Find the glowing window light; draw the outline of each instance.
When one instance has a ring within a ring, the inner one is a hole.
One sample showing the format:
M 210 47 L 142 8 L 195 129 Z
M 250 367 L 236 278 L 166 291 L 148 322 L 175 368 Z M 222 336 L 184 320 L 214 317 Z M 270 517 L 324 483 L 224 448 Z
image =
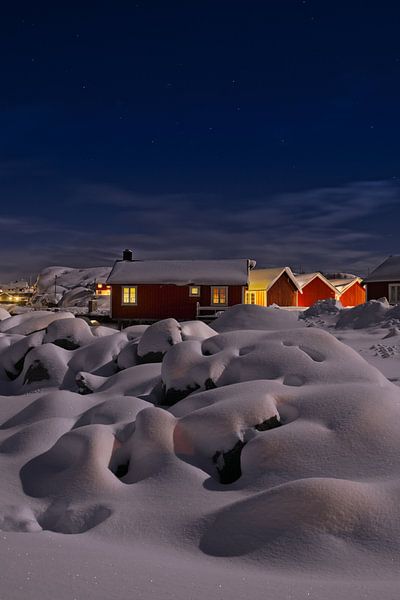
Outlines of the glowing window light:
M 227 288 L 228 287 L 225 286 L 221 287 L 212 287 L 211 293 L 212 303 L 214 305 L 226 305 L 227 303 Z
M 136 305 L 137 303 L 137 287 L 135 286 L 130 286 L 128 287 L 123 287 L 122 290 L 122 304 L 127 305 Z

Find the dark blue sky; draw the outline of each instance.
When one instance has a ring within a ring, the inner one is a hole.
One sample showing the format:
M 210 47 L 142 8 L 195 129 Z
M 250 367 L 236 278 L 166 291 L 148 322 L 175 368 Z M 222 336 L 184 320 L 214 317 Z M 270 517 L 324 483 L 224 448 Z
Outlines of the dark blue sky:
M 50 264 L 85 266 L 108 264 L 126 246 L 132 247 L 138 257 L 253 257 L 262 265 L 290 265 L 296 268 L 365 271 L 387 253 L 399 253 L 400 35 L 400 6 L 398 2 L 295 0 L 106 1 L 102 2 L 15 2 L 2 5 L 0 17 L 0 253 L 0 278 L 31 274 Z

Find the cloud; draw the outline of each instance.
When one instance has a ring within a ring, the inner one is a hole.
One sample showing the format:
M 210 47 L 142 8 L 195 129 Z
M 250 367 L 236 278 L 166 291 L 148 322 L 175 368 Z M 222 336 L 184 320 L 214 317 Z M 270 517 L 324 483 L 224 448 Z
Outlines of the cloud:
M 338 187 L 314 189 L 287 194 L 235 200 L 213 194 L 157 194 L 148 196 L 111 186 L 85 184 L 77 186 L 64 209 L 77 218 L 70 220 L 74 226 L 64 227 L 61 219 L 57 221 L 49 215 L 48 219 L 22 218 L 0 214 L 0 231 L 17 230 L 25 235 L 5 243 L 3 234 L 0 240 L 2 255 L 1 278 L 32 274 L 51 264 L 70 266 L 99 266 L 109 264 L 119 257 L 124 247 L 132 247 L 137 258 L 215 258 L 244 257 L 255 258 L 260 266 L 289 265 L 296 269 L 351 271 L 363 274 L 386 254 L 387 237 L 385 228 L 377 229 L 373 224 L 399 204 L 400 188 L 392 182 L 359 182 Z M 85 198 L 89 209 L 87 213 L 77 209 L 79 198 Z M 94 225 L 91 215 L 100 213 L 107 206 L 107 218 L 97 218 Z

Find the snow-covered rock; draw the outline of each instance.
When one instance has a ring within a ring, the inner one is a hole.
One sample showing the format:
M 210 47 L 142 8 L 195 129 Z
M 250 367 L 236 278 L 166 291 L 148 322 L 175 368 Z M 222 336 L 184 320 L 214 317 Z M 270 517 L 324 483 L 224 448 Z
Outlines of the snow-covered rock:
M 284 310 L 236 307 L 212 324 L 165 322 L 152 327 L 128 328 L 122 332 L 94 326 L 72 316 L 47 322 L 45 316 L 34 312 L 0 321 L 18 320 L 0 332 L 0 525 L 3 597 L 83 598 L 123 598 L 138 594 L 145 600 L 174 597 L 178 599 L 263 598 L 266 594 L 277 599 L 314 597 L 327 599 L 396 599 L 400 561 L 400 510 L 398 501 L 400 462 L 400 389 L 339 339 Z M 393 356 L 379 362 L 395 361 L 398 307 L 384 306 L 373 319 L 365 318 L 367 329 L 330 329 L 345 340 L 368 339 L 361 354 L 370 347 L 391 349 Z M 161 352 L 161 362 L 137 364 L 136 351 L 143 339 L 144 352 Z M 344 310 L 329 316 L 334 321 L 352 312 Z
M 44 343 L 53 343 L 68 350 L 72 350 L 90 343 L 93 341 L 94 337 L 88 324 L 82 319 L 77 318 L 73 319 L 69 318 L 54 321 L 48 326 L 44 338 Z
M 28 335 L 31 333 L 45 329 L 54 321 L 61 319 L 73 319 L 74 317 L 71 313 L 67 312 L 35 311 L 29 311 L 0 321 L 0 332 L 2 333 Z
M 351 328 L 354 329 L 363 329 L 380 324 L 387 320 L 390 312 L 391 311 L 390 306 L 386 299 L 380 300 L 371 300 L 363 304 L 356 306 L 341 313 L 336 324 L 337 329 Z
M 327 299 L 323 300 L 319 300 L 316 302 L 302 313 L 298 316 L 302 319 L 310 317 L 318 317 L 322 315 L 338 315 L 343 308 L 341 302 L 334 299 Z
M 244 330 L 277 330 L 299 328 L 305 324 L 298 320 L 298 312 L 285 310 L 278 307 L 263 307 L 256 305 L 241 304 L 232 307 L 228 309 L 212 323 L 213 329 L 219 333 L 231 331 Z
M 144 362 L 160 362 L 165 353 L 174 345 L 186 340 L 201 340 L 206 339 L 216 334 L 215 330 L 206 324 L 200 321 L 191 321 L 179 323 L 174 319 L 170 318 L 155 323 L 145 330 L 139 340 L 138 345 L 138 357 Z
M 36 284 L 37 291 L 32 299 L 32 304 L 36 306 L 44 306 L 48 304 L 58 304 L 61 308 L 76 307 L 86 307 L 89 299 L 93 297 L 95 283 L 99 281 L 105 281 L 111 271 L 111 267 L 99 267 L 79 269 L 67 267 L 53 266 L 45 269 L 39 274 Z M 108 296 L 104 302 L 109 303 Z

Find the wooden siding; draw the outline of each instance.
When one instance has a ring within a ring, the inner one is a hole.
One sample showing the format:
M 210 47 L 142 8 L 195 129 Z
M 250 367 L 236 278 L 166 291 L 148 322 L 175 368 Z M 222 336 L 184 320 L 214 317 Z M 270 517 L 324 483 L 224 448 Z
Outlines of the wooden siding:
M 266 307 L 266 291 L 264 290 L 254 290 L 252 291 L 246 291 L 245 296 L 245 303 L 248 304 L 253 304 Z
M 372 283 L 368 283 L 366 287 L 367 287 L 367 300 L 378 299 L 386 297 L 389 300 L 389 286 L 388 282 L 374 282 Z M 400 280 L 398 283 L 400 284 Z
M 137 284 L 137 305 L 122 305 L 122 287 L 132 287 L 134 284 L 118 285 L 113 283 L 111 299 L 111 315 L 113 319 L 140 320 L 158 320 L 171 317 L 180 320 L 193 320 L 196 316 L 196 306 L 198 301 L 201 306 L 211 306 L 211 286 L 200 286 L 200 297 L 189 296 L 190 286 L 143 284 Z M 243 287 L 239 286 L 228 286 L 228 306 L 243 303 Z
M 366 292 L 362 285 L 359 282 L 355 282 L 350 288 L 340 295 L 339 299 L 344 307 L 355 306 L 365 303 L 366 299 Z
M 303 293 L 298 293 L 298 306 L 305 307 L 313 306 L 312 305 L 319 300 L 330 299 L 335 299 L 335 292 L 323 281 L 318 277 L 317 277 L 303 287 Z
M 274 284 L 270 288 L 267 293 L 267 305 L 276 304 L 280 306 L 297 306 L 297 297 L 298 293 L 296 288 L 292 281 L 288 277 L 287 273 L 283 273 Z

